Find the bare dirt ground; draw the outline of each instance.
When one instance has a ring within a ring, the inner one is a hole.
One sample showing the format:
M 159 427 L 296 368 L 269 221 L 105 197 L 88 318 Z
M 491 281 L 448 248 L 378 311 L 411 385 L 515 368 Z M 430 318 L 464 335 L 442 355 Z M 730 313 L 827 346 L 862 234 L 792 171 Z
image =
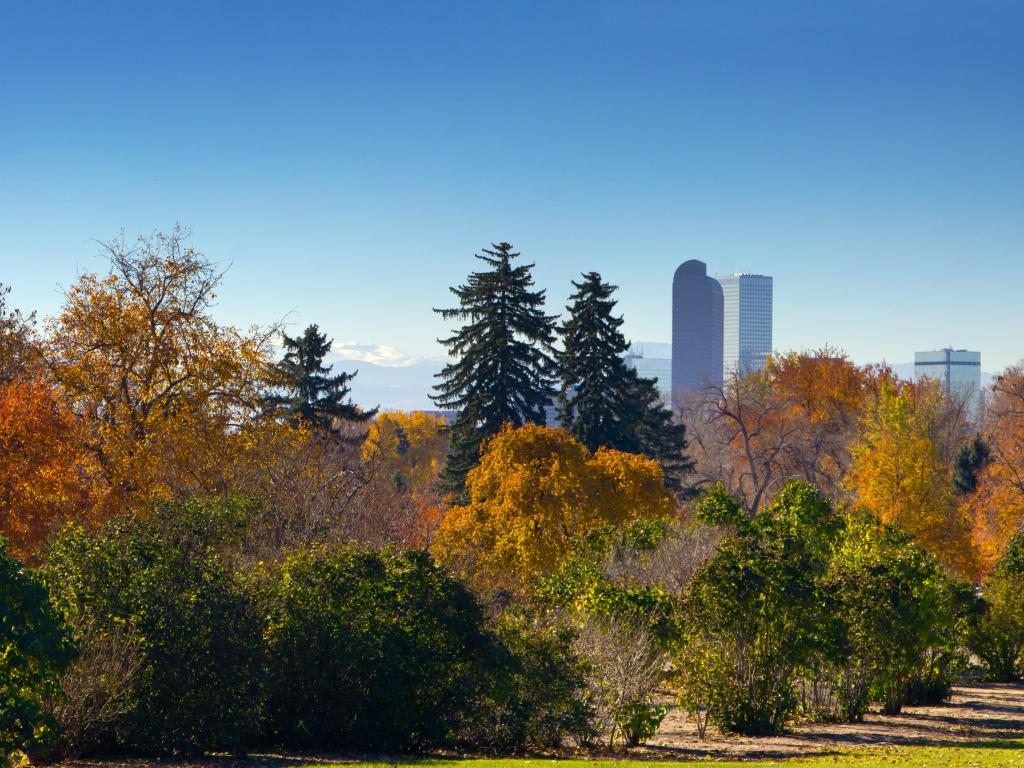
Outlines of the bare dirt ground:
M 938 746 L 1006 739 L 1024 739 L 1024 685 L 982 684 L 958 685 L 950 702 L 941 706 L 907 707 L 901 715 L 887 716 L 871 713 L 859 724 L 819 724 L 797 725 L 786 735 L 774 737 L 743 737 L 722 735 L 710 729 L 705 740 L 697 739 L 695 726 L 678 710 L 670 711 L 655 737 L 643 747 L 629 752 L 630 757 L 665 760 L 782 758 L 820 755 L 862 746 L 934 745 Z M 184 768 L 303 768 L 339 762 L 352 763 L 360 761 L 351 755 L 264 755 L 247 759 L 211 758 L 198 761 L 87 760 L 70 761 L 63 765 L 87 768 L 146 768 L 153 766 Z
M 950 702 L 941 706 L 906 707 L 901 715 L 892 716 L 870 713 L 861 724 L 811 724 L 794 726 L 788 734 L 775 737 L 743 737 L 722 735 L 709 729 L 705 741 L 698 740 L 695 726 L 678 710 L 670 711 L 655 737 L 640 752 L 647 757 L 678 758 L 779 758 L 816 755 L 859 746 L 885 746 L 923 744 L 940 746 L 1001 739 L 1024 739 L 1024 684 L 977 684 L 958 685 Z

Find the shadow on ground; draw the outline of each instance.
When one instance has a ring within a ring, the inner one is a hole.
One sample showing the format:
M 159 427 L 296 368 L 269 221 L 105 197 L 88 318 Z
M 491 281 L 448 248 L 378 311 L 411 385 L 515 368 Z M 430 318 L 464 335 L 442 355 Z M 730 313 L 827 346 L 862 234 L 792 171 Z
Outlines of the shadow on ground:
M 1024 739 L 1024 685 L 971 683 L 958 686 L 950 702 L 941 706 L 907 707 L 901 715 L 867 714 L 864 722 L 855 724 L 812 724 L 795 727 L 790 733 L 775 737 L 738 737 L 710 732 L 705 740 L 698 739 L 695 726 L 678 710 L 671 710 L 655 737 L 644 747 L 631 751 L 628 756 L 644 760 L 755 759 L 778 760 L 795 757 L 825 757 L 851 748 L 919 745 L 923 746 L 1022 749 L 1018 740 Z M 65 765 L 87 768 L 146 768 L 153 766 L 180 768 L 300 768 L 381 759 L 367 756 L 317 754 L 313 755 L 260 755 L 245 759 L 209 758 L 197 761 L 88 760 L 70 762 Z M 386 758 L 387 762 L 417 762 L 413 760 Z M 622 760 L 625 754 L 608 755 Z

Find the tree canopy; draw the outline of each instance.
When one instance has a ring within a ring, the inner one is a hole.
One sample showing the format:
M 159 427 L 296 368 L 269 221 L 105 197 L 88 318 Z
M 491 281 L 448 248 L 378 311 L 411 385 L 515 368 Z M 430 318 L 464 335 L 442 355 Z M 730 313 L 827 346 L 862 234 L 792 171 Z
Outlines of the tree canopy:
M 516 429 L 508 426 L 488 442 L 480 464 L 467 476 L 468 505 L 452 507 L 444 518 L 435 540 L 434 551 L 482 588 L 518 590 L 532 577 L 549 574 L 568 553 L 574 538 L 602 525 L 667 516 L 673 509 L 672 499 L 664 487 L 662 472 L 656 462 L 642 456 L 603 448 L 593 454 L 564 430 L 528 424 Z

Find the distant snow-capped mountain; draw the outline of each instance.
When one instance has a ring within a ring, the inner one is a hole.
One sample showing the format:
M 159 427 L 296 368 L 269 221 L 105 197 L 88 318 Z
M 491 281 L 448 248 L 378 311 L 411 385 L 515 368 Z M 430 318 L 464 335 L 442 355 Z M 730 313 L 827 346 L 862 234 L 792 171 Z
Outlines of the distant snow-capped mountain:
M 435 356 L 410 355 L 395 348 L 382 345 L 335 342 L 326 362 L 333 364 L 335 372 L 341 371 L 350 372 L 358 370 L 358 374 L 350 383 L 353 401 L 365 409 L 379 406 L 382 410 L 433 410 L 437 408 L 429 397 L 436 380 L 435 375 L 439 373 L 447 362 L 447 358 Z
M 442 356 L 411 355 L 393 347 L 383 345 L 346 342 L 339 342 L 335 341 L 332 345 L 331 352 L 332 357 L 339 360 L 366 362 L 385 367 L 408 367 L 425 363 L 444 365 L 447 359 Z

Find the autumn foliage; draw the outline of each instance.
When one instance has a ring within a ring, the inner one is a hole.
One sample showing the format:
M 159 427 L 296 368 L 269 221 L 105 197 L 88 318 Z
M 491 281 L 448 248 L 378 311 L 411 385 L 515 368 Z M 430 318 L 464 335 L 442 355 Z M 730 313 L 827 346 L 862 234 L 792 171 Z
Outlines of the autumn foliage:
M 93 468 L 83 448 L 79 424 L 73 415 L 65 410 L 50 387 L 38 379 L 14 381 L 0 387 L 0 488 L 0 535 L 6 538 L 13 554 L 21 559 L 30 559 L 55 524 L 63 520 L 88 516 L 90 508 L 90 475 Z
M 507 426 L 487 444 L 479 465 L 467 475 L 468 505 L 451 507 L 441 524 L 434 546 L 434 553 L 484 589 L 520 590 L 531 577 L 550 573 L 568 553 L 573 539 L 606 523 L 621 524 L 634 520 L 670 515 L 674 505 L 657 462 L 641 456 L 602 448 L 592 453 L 565 431 L 533 424 L 515 428 Z
M 363 461 L 373 466 L 374 471 L 393 481 L 399 487 L 413 489 L 420 493 L 427 492 L 432 484 L 436 482 L 447 453 L 447 437 L 444 432 L 444 420 L 439 416 L 420 411 L 416 412 L 391 411 L 379 414 L 370 426 L 362 447 Z
M 85 446 L 96 462 L 111 507 L 119 508 L 167 499 L 180 492 L 223 492 L 227 487 L 226 472 L 237 458 L 268 443 L 264 430 L 275 425 L 259 418 L 258 400 L 270 370 L 266 335 L 216 324 L 210 313 L 220 275 L 203 256 L 185 244 L 187 232 L 177 231 L 141 239 L 133 247 L 117 240 L 106 247 L 111 271 L 106 275 L 86 273 L 68 291 L 60 314 L 49 322 L 44 349 L 47 371 L 61 397 L 81 418 Z
M 852 462 L 846 485 L 856 496 L 857 503 L 876 513 L 884 523 L 894 525 L 910 534 L 917 542 L 955 572 L 967 575 L 976 574 L 977 564 L 971 540 L 970 526 L 955 502 L 950 467 L 942 458 L 935 431 L 942 417 L 943 395 L 938 382 L 928 379 L 916 385 L 883 380 L 865 415 L 862 433 L 852 449 Z
M 967 499 L 966 505 L 973 519 L 975 540 L 981 553 L 985 570 L 989 571 L 1004 552 L 1015 534 L 1024 526 L 1024 365 L 1017 365 L 1007 370 L 994 384 L 990 393 L 982 432 L 989 451 L 989 458 L 978 474 L 976 491 Z

